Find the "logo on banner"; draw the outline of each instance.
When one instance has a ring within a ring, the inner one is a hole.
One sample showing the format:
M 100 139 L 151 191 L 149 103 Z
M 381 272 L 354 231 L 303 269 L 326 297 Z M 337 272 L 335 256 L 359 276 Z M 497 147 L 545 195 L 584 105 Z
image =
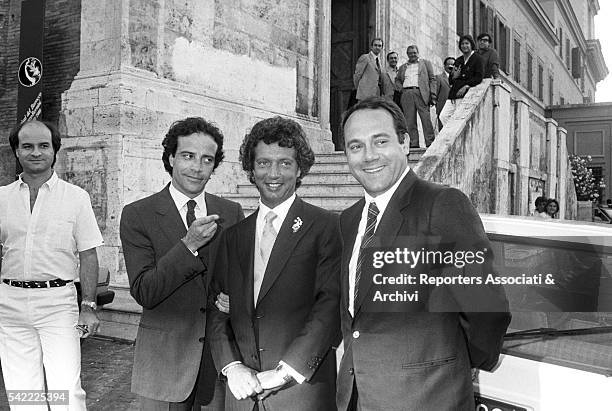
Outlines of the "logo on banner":
M 32 87 L 36 85 L 41 80 L 42 76 L 42 64 L 37 58 L 33 57 L 28 57 L 22 61 L 19 67 L 18 75 L 19 83 L 25 87 Z

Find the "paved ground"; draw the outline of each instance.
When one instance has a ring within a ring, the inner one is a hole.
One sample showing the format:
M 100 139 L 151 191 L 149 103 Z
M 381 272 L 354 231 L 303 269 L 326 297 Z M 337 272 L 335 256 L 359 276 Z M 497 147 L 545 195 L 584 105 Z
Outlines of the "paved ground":
M 87 406 L 89 411 L 134 411 L 138 409 L 138 403 L 135 395 L 130 392 L 130 382 L 134 348 L 133 344 L 96 338 L 90 338 L 83 341 L 82 350 L 82 382 L 87 395 Z M 1 373 L 0 374 L 0 411 L 8 410 L 8 405 Z

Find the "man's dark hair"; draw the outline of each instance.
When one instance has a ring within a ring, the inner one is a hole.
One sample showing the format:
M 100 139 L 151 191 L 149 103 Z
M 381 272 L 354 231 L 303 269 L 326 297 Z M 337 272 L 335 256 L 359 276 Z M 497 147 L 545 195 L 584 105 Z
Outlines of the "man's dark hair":
M 374 42 L 378 40 L 383 44 L 384 47 L 384 43 L 382 39 L 383 38 L 377 37 L 376 37 L 371 40 L 370 46 L 373 46 Z
M 456 58 L 451 56 L 449 56 L 445 58 L 443 62 L 443 65 L 446 66 L 448 60 L 456 60 Z
M 342 126 L 342 134 L 344 138 L 344 127 L 349 117 L 354 113 L 360 110 L 374 110 L 379 109 L 386 110 L 391 116 L 393 120 L 395 130 L 400 144 L 403 144 L 405 138 L 405 134 L 408 132 L 404 116 L 400 108 L 393 102 L 383 97 L 371 97 L 359 101 L 358 103 L 354 105 L 343 114 L 341 128 Z
M 52 147 L 54 151 L 54 159 L 52 164 L 52 168 L 55 165 L 57 157 L 57 153 L 61 146 L 61 137 L 59 132 L 56 126 L 52 123 L 48 121 L 42 120 L 28 120 L 28 121 L 18 124 L 12 129 L 9 135 L 9 143 L 12 150 L 18 162 L 19 160 L 16 155 L 16 151 L 19 145 L 19 139 L 18 135 L 25 125 L 36 122 L 41 124 L 45 126 L 51 133 L 51 139 Z
M 535 206 L 537 207 L 541 204 L 546 204 L 548 200 L 547 198 L 543 196 L 540 196 L 536 198 L 535 202 Z
M 419 50 L 417 45 L 409 45 L 406 50 L 407 53 L 409 49 L 415 49 L 418 54 L 419 52 Z
M 190 117 L 177 121 L 172 124 L 162 143 L 164 150 L 162 156 L 164 167 L 168 173 L 172 176 L 173 169 L 169 161 L 170 156 L 175 156 L 178 144 L 178 138 L 182 136 L 187 136 L 196 133 L 203 133 L 208 135 L 214 140 L 217 145 L 217 151 L 216 149 L 213 171 L 220 164 L 224 157 L 223 148 L 223 135 L 219 128 L 213 123 L 207 121 L 200 117 Z
M 493 43 L 493 39 L 491 35 L 487 33 L 483 32 L 484 33 L 480 33 L 477 37 L 477 40 L 480 40 L 486 37 L 487 39 L 488 37 L 489 42 Z
M 398 53 L 394 51 L 392 51 L 388 53 L 386 57 L 386 59 L 388 62 L 391 55 L 395 54 L 397 55 Z
M 255 124 L 245 138 L 241 145 L 239 154 L 243 169 L 247 174 L 250 182 L 255 184 L 254 171 L 255 148 L 260 141 L 266 144 L 278 143 L 280 147 L 295 148 L 295 157 L 300 173 L 296 182 L 296 188 L 300 187 L 302 178 L 306 176 L 315 161 L 315 156 L 313 151 L 308 143 L 304 130 L 296 121 L 278 116 L 262 120 Z
M 458 44 L 460 49 L 461 43 L 465 40 L 466 40 L 470 43 L 471 47 L 472 50 L 476 50 L 476 45 L 474 40 L 472 36 L 468 34 L 460 36 Z

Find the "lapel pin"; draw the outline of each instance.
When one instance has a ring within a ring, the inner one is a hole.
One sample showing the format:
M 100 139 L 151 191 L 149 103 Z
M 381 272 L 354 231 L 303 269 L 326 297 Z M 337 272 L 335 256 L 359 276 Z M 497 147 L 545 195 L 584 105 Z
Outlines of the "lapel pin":
M 293 233 L 295 233 L 299 230 L 303 223 L 301 218 L 300 217 L 296 217 L 293 223 L 292 227 Z

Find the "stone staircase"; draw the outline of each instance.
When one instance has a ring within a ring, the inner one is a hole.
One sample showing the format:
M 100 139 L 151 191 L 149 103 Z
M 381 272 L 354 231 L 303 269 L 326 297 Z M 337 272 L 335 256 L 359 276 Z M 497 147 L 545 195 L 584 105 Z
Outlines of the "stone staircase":
M 301 187 L 297 189 L 297 194 L 307 202 L 338 213 L 351 206 L 363 196 L 363 189 L 350 173 L 347 164 L 346 157 L 343 152 L 316 154 L 316 161 L 309 173 L 303 180 Z M 114 302 L 100 310 L 101 330 L 101 335 L 119 339 L 134 341 L 142 309 L 131 297 L 127 288 L 119 287 L 111 287 L 115 292 L 115 298 Z M 255 211 L 258 206 L 259 195 L 255 185 L 248 183 L 238 185 L 237 193 L 221 195 L 224 197 L 240 203 L 247 216 Z M 412 149 L 408 158 L 410 166 L 414 168 L 425 151 L 424 149 Z
M 317 154 L 315 163 L 307 176 L 303 179 L 302 184 L 297 190 L 297 194 L 308 203 L 339 213 L 359 200 L 363 195 L 363 189 L 350 173 L 345 154 L 341 152 Z M 255 185 L 249 183 L 237 185 L 237 193 L 223 195 L 223 197 L 240 203 L 247 215 L 252 213 L 258 206 L 259 195 Z M 410 166 L 414 167 L 426 150 L 422 149 L 412 149 L 408 158 Z

